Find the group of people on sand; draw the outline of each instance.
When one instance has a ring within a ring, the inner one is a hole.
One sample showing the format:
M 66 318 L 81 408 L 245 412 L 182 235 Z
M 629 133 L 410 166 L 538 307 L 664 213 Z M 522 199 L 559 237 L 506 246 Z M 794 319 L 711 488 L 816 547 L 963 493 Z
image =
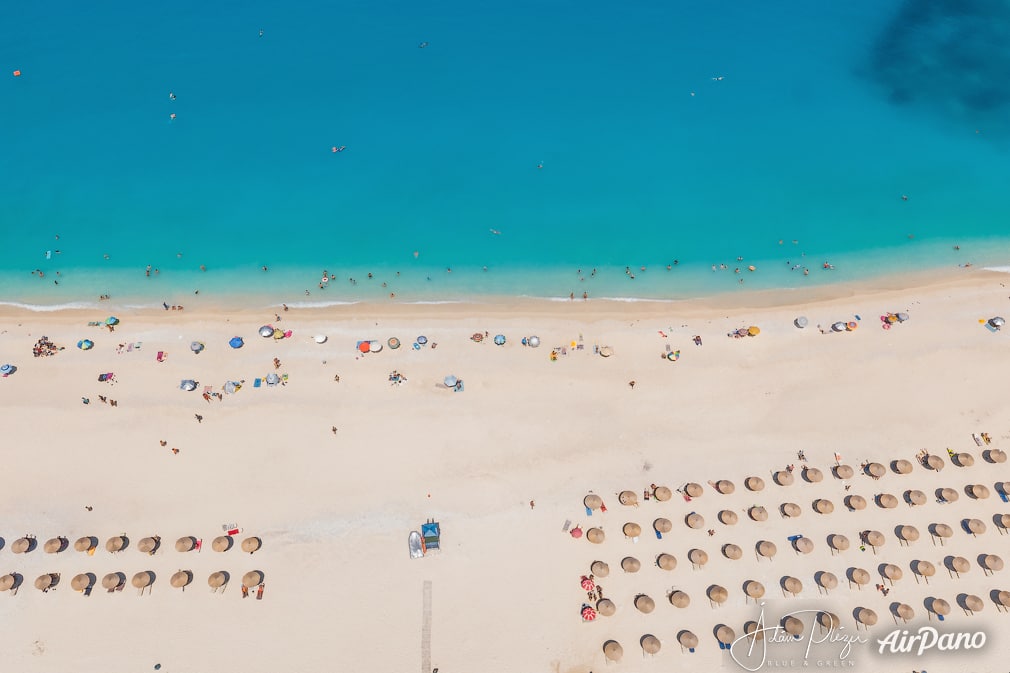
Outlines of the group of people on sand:
M 60 351 L 64 350 L 64 347 L 57 346 L 46 336 L 42 336 L 36 343 L 33 349 L 33 356 L 37 358 L 49 356 L 57 354 Z
M 265 587 L 265 583 L 260 583 L 257 588 L 256 593 L 256 600 L 262 600 L 263 595 Z M 246 599 L 249 595 L 249 588 L 244 585 L 241 588 L 242 597 Z

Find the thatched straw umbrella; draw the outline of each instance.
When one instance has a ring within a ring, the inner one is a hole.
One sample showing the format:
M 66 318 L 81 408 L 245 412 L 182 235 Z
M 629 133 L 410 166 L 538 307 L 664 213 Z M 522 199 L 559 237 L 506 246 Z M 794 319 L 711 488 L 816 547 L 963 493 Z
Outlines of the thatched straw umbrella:
M 837 534 L 830 534 L 827 538 L 827 542 L 833 553 L 844 551 L 848 549 L 850 545 L 849 539 L 845 535 Z
M 803 554 L 809 554 L 814 548 L 814 544 L 811 539 L 804 537 L 800 537 L 793 542 L 793 545 L 796 551 Z
M 688 557 L 693 567 L 697 567 L 699 568 L 705 565 L 709 559 L 708 555 L 704 550 L 698 549 L 691 549 L 688 554 Z
M 616 605 L 609 599 L 604 598 L 598 601 L 596 607 L 598 613 L 603 616 L 613 616 L 616 612 Z
M 595 494 L 587 494 L 584 499 L 584 505 L 591 510 L 599 510 L 603 503 L 602 498 Z
M 225 552 L 231 549 L 234 541 L 232 537 L 227 535 L 215 537 L 211 545 L 214 552 Z
M 802 590 L 803 586 L 802 582 L 797 578 L 790 576 L 786 576 L 781 579 L 781 584 L 784 594 L 791 594 L 794 596 L 798 595 Z
M 925 493 L 920 490 L 913 490 L 905 491 L 905 500 L 911 506 L 920 506 L 926 503 L 927 499 Z
M 137 545 L 137 549 L 142 553 L 146 553 L 151 554 L 155 552 L 160 545 L 160 538 L 152 537 L 145 537 L 140 540 Z
M 900 580 L 903 576 L 903 571 L 896 565 L 887 563 L 880 568 L 880 575 L 887 580 L 893 585 L 894 582 Z
M 956 490 L 949 488 L 944 488 L 938 489 L 937 493 L 937 497 L 945 502 L 950 503 L 957 501 L 959 498 L 959 494 Z
M 975 536 L 985 533 L 986 529 L 985 523 L 978 519 L 970 519 L 965 522 L 965 526 L 972 535 Z
M 11 544 L 11 551 L 16 554 L 26 553 L 32 550 L 33 546 L 33 540 L 27 537 L 20 537 Z
M 867 465 L 865 469 L 866 473 L 875 478 L 880 478 L 886 474 L 886 470 L 885 466 L 880 463 L 876 462 L 872 462 Z
M 963 607 L 968 613 L 973 614 L 976 612 L 982 611 L 984 607 L 984 601 L 977 595 L 968 594 L 963 597 L 962 604 Z
M 952 537 L 953 531 L 951 527 L 945 524 L 939 523 L 935 523 L 930 525 L 930 532 L 934 540 L 934 545 L 936 539 L 940 539 L 941 547 L 944 543 L 943 539 Z
M 896 617 L 901 619 L 906 623 L 915 617 L 915 610 L 909 605 L 904 603 L 899 603 L 894 609 L 894 613 Z
M 656 500 L 663 502 L 670 500 L 672 496 L 672 490 L 665 486 L 660 486 L 655 489 L 654 496 Z
M 950 605 L 946 600 L 937 598 L 927 598 L 926 600 L 927 608 L 931 614 L 935 614 L 941 616 L 949 615 L 951 610 Z
M 903 475 L 911 473 L 913 470 L 913 465 L 911 462 L 904 459 L 894 460 L 891 466 L 895 473 Z
M 607 577 L 610 572 L 609 565 L 602 561 L 595 561 L 590 565 L 590 570 L 593 575 L 597 577 Z
M 692 649 L 698 646 L 698 637 L 689 630 L 683 630 L 678 633 L 677 639 L 683 649 Z
M 718 641 L 724 645 L 731 645 L 736 639 L 736 634 L 734 629 L 724 624 L 719 624 L 715 630 L 715 636 Z
M 846 496 L 845 501 L 846 506 L 851 510 L 860 510 L 865 509 L 867 503 L 864 497 L 857 495 L 849 495 L 851 496 Z
M 925 465 L 929 468 L 938 472 L 942 470 L 945 464 L 943 460 L 939 455 L 931 454 L 926 458 Z
M 958 556 L 950 556 L 945 559 L 945 563 L 951 576 L 956 574 L 959 578 L 961 573 L 965 573 L 969 571 L 971 567 L 969 562 L 966 558 Z
M 826 571 L 820 571 L 815 574 L 815 581 L 820 589 L 823 589 L 825 593 L 827 593 L 838 586 L 838 581 L 837 576 L 830 572 Z
M 777 552 L 777 547 L 772 541 L 761 540 L 755 545 L 756 554 L 759 556 L 771 559 Z
M 789 634 L 794 636 L 798 636 L 802 635 L 804 628 L 802 621 L 796 617 L 790 616 L 786 616 L 781 621 L 781 625 L 784 631 Z
M 642 637 L 640 641 L 640 645 L 645 653 L 653 655 L 659 652 L 661 648 L 661 643 L 654 635 L 648 634 Z
M 829 514 L 833 512 L 834 506 L 830 500 L 824 499 L 816 499 L 812 504 L 814 511 L 821 514 Z
M 817 468 L 808 467 L 804 467 L 802 475 L 805 480 L 810 483 L 820 483 L 823 479 L 823 472 Z
M 726 480 L 720 480 L 716 482 L 715 487 L 716 491 L 722 494 L 732 494 L 735 490 L 735 485 L 732 481 Z
M 862 607 L 856 609 L 854 612 L 854 616 L 857 622 L 857 631 L 859 623 L 865 628 L 876 624 L 878 620 L 877 614 L 871 609 Z
M 984 484 L 974 484 L 969 486 L 965 490 L 967 495 L 968 495 L 974 499 L 986 499 L 990 497 L 990 490 Z
M 191 582 L 193 577 L 193 572 L 186 570 L 182 570 L 172 574 L 170 581 L 171 586 L 175 588 L 183 588 Z
M 656 560 L 657 566 L 664 570 L 671 571 L 675 569 L 677 565 L 677 560 L 673 555 L 666 553 L 662 553 L 657 556 Z
M 701 485 L 697 483 L 691 482 L 685 485 L 684 490 L 689 497 L 693 498 L 700 497 L 703 493 L 703 489 Z
M 764 586 L 762 583 L 755 580 L 746 580 L 743 585 L 743 590 L 747 598 L 754 599 L 756 601 L 764 596 L 766 591 Z
M 738 521 L 738 515 L 734 511 L 730 510 L 723 510 L 718 513 L 718 517 L 719 521 L 726 525 L 735 525 Z
M 793 484 L 794 480 L 792 472 L 787 470 L 781 470 L 774 473 L 773 479 L 779 486 L 787 486 Z
M 952 458 L 952 463 L 960 467 L 968 467 L 973 465 L 975 461 L 972 455 L 965 452 L 955 454 Z
M 745 636 L 752 644 L 757 636 L 758 626 L 757 622 L 753 620 L 747 620 L 744 625 L 744 630 Z
M 636 493 L 631 491 L 621 491 L 618 497 L 620 504 L 628 506 L 634 506 L 638 504 L 638 499 Z
M 755 476 L 750 476 L 745 479 L 744 484 L 749 491 L 755 492 L 763 490 L 765 486 L 765 482 L 761 477 Z
M 17 583 L 17 578 L 12 574 L 5 574 L 2 576 L 0 576 L 0 591 L 7 591 L 13 588 Z
M 1010 591 L 998 591 L 993 598 L 997 605 L 997 606 L 1001 606 L 1004 608 L 1010 608 Z
M 141 589 L 148 587 L 153 583 L 154 579 L 153 573 L 146 571 L 142 571 L 135 574 L 134 575 L 131 580 L 131 584 L 136 588 Z
M 855 583 L 859 589 L 870 581 L 870 575 L 868 571 L 861 568 L 853 567 L 848 570 L 847 574 L 850 586 Z
M 878 496 L 877 500 L 878 506 L 887 509 L 897 508 L 899 503 L 898 499 L 894 495 L 887 493 L 883 493 Z
M 75 591 L 84 591 L 91 587 L 93 582 L 92 576 L 88 573 L 83 573 L 75 576 L 71 581 L 71 588 Z
M 44 591 L 50 588 L 54 582 L 54 575 L 50 573 L 46 573 L 37 577 L 34 583 L 36 589 Z
M 780 509 L 782 516 L 789 518 L 799 517 L 802 511 L 797 503 L 787 502 L 781 505 Z
M 105 546 L 107 551 L 111 553 L 115 553 L 120 551 L 125 548 L 127 541 L 126 536 L 115 536 L 108 539 Z
M 87 552 L 97 545 L 97 539 L 89 536 L 85 536 L 77 539 L 74 544 L 75 551 L 82 552 Z
M 217 589 L 226 585 L 230 579 L 228 573 L 224 571 L 218 571 L 211 574 L 208 578 L 208 585 L 213 589 Z
M 748 510 L 748 514 L 752 520 L 757 521 L 763 521 L 767 520 L 768 516 L 767 510 L 761 506 L 753 506 Z
M 262 571 L 256 570 L 247 572 L 243 577 L 242 580 L 243 587 L 251 588 L 256 586 L 264 581 L 264 575 Z
M 688 594 L 679 590 L 675 590 L 670 593 L 668 597 L 669 602 L 675 607 L 680 608 L 685 608 L 689 606 L 690 602 L 690 598 Z
M 101 583 L 102 587 L 110 591 L 114 590 L 122 584 L 125 580 L 125 575 L 119 572 L 112 572 L 114 573 L 109 573 L 103 576 Z
M 874 550 L 874 554 L 877 547 L 883 547 L 886 541 L 885 535 L 879 531 L 871 530 L 866 532 L 865 537 L 866 544 L 870 545 Z
M 907 545 L 908 543 L 917 541 L 920 536 L 918 529 L 914 526 L 908 525 L 902 525 L 897 528 L 896 533 L 899 540 Z
M 636 558 L 628 556 L 621 560 L 621 568 L 626 572 L 635 573 L 639 571 L 641 567 L 640 561 Z
M 685 524 L 689 527 L 693 529 L 701 529 L 704 525 L 704 518 L 699 514 L 693 512 L 685 517 Z
M 995 464 L 1005 463 L 1007 459 L 1007 455 L 1006 452 L 1000 449 L 988 449 L 983 454 L 985 459 L 989 462 Z
M 59 537 L 55 538 L 52 538 L 46 541 L 43 547 L 45 553 L 53 554 L 62 552 L 66 547 L 68 542 L 66 538 Z
M 722 552 L 725 557 L 731 560 L 739 560 L 743 554 L 742 550 L 737 544 L 727 544 L 722 547 Z
M 918 584 L 918 577 L 922 577 L 927 584 L 929 583 L 929 577 L 935 575 L 936 570 L 934 564 L 928 561 L 920 560 L 915 560 L 910 563 L 910 567 L 912 570 Z
M 844 480 L 851 479 L 854 475 L 854 471 L 852 467 L 848 465 L 841 464 L 834 467 L 832 471 L 834 475 L 837 479 Z
M 1010 527 L 1010 514 L 1004 514 L 1000 515 L 994 515 L 994 521 L 999 528 L 1005 531 Z
M 1001 556 L 989 554 L 980 557 L 979 564 L 987 574 L 991 574 L 992 572 L 1001 571 L 1004 566 L 1004 562 Z
M 720 605 L 726 601 L 728 597 L 728 591 L 722 586 L 713 584 L 708 587 L 706 593 L 712 605 Z
M 819 611 L 817 615 L 816 620 L 821 630 L 837 630 L 841 624 L 840 619 L 836 614 L 825 611 Z
M 1010 495 L 1010 481 L 1005 481 L 1003 482 L 998 482 L 994 485 L 998 491 L 1006 495 Z
M 613 661 L 615 662 L 620 661 L 623 656 L 623 648 L 617 641 L 609 640 L 603 644 L 603 650 L 605 657 L 608 661 Z
M 177 552 L 187 552 L 193 550 L 196 545 L 196 539 L 192 536 L 185 536 L 178 539 L 175 544 L 175 548 Z
M 655 603 L 652 598 L 644 594 L 639 594 L 634 600 L 635 607 L 641 612 L 645 614 L 651 613 L 655 608 Z
M 655 530 L 661 533 L 669 533 L 672 529 L 673 526 L 671 520 L 664 518 L 658 518 L 653 521 L 653 526 Z
M 601 544 L 605 539 L 605 535 L 603 530 L 599 528 L 593 528 L 589 529 L 586 533 L 586 538 L 590 543 L 597 544 Z
M 622 530 L 626 537 L 633 538 L 638 538 L 641 534 L 641 526 L 638 524 L 633 522 L 629 522 L 623 525 Z

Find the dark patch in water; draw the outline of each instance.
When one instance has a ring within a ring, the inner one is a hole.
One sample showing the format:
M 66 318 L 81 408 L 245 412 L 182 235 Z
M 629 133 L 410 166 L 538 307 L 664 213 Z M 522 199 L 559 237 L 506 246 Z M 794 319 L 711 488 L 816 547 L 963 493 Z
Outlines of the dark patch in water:
M 894 104 L 925 106 L 955 120 L 991 130 L 1010 131 L 1010 0 L 907 0 L 879 37 L 870 58 L 869 75 Z

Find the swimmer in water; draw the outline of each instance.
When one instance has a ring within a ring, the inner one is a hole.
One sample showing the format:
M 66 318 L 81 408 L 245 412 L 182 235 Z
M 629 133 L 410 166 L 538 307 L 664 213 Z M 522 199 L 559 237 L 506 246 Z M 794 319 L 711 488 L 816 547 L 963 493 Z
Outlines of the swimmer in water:
M 175 92 L 170 92 L 169 95 L 170 100 L 174 101 L 178 99 L 174 93 Z
M 501 232 L 493 228 L 492 228 L 488 231 L 494 235 L 500 235 L 501 233 Z
M 422 41 L 418 46 L 418 48 L 422 49 L 427 47 L 428 45 L 429 47 L 429 42 L 425 41 Z

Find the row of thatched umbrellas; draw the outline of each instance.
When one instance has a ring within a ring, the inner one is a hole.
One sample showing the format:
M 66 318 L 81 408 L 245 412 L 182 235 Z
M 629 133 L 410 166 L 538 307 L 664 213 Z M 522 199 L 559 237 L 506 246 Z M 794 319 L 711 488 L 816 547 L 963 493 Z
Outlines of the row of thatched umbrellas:
M 70 547 L 69 538 L 57 537 L 46 540 L 42 549 L 47 553 L 61 553 Z M 26 535 L 11 543 L 12 553 L 21 554 L 33 551 L 36 546 L 35 538 Z M 137 544 L 138 551 L 153 555 L 161 546 L 161 536 L 143 537 Z M 108 538 L 104 548 L 112 554 L 126 549 L 129 544 L 129 539 L 125 534 Z M 99 538 L 92 536 L 85 536 L 76 540 L 73 545 L 75 551 L 87 553 L 98 548 Z M 193 536 L 183 536 L 176 541 L 175 548 L 177 552 L 187 552 L 196 549 L 200 543 L 199 539 Z M 234 537 L 224 535 L 215 538 L 210 545 L 215 552 L 224 552 L 230 550 L 234 544 Z M 262 539 L 254 536 L 242 540 L 241 548 L 244 552 L 253 553 L 262 548 Z
M 70 583 L 72 590 L 82 592 L 88 590 L 95 586 L 97 579 L 93 573 L 81 573 L 73 577 Z M 105 574 L 101 581 L 101 586 L 111 592 L 124 587 L 126 582 L 126 576 L 122 571 Z M 154 571 L 142 571 L 133 575 L 131 582 L 132 586 L 142 590 L 151 586 L 157 580 Z M 56 587 L 60 581 L 60 573 L 48 573 L 39 576 L 34 583 L 35 588 L 45 591 Z M 184 588 L 192 582 L 194 577 L 193 572 L 189 570 L 180 570 L 171 576 L 170 583 L 173 588 Z M 224 570 L 209 574 L 208 585 L 213 589 L 223 588 L 230 580 L 230 574 Z M 0 576 L 0 591 L 16 589 L 21 585 L 21 578 L 16 572 Z M 246 573 L 242 579 L 243 586 L 250 588 L 255 587 L 264 582 L 265 577 L 263 571 L 255 570 Z

